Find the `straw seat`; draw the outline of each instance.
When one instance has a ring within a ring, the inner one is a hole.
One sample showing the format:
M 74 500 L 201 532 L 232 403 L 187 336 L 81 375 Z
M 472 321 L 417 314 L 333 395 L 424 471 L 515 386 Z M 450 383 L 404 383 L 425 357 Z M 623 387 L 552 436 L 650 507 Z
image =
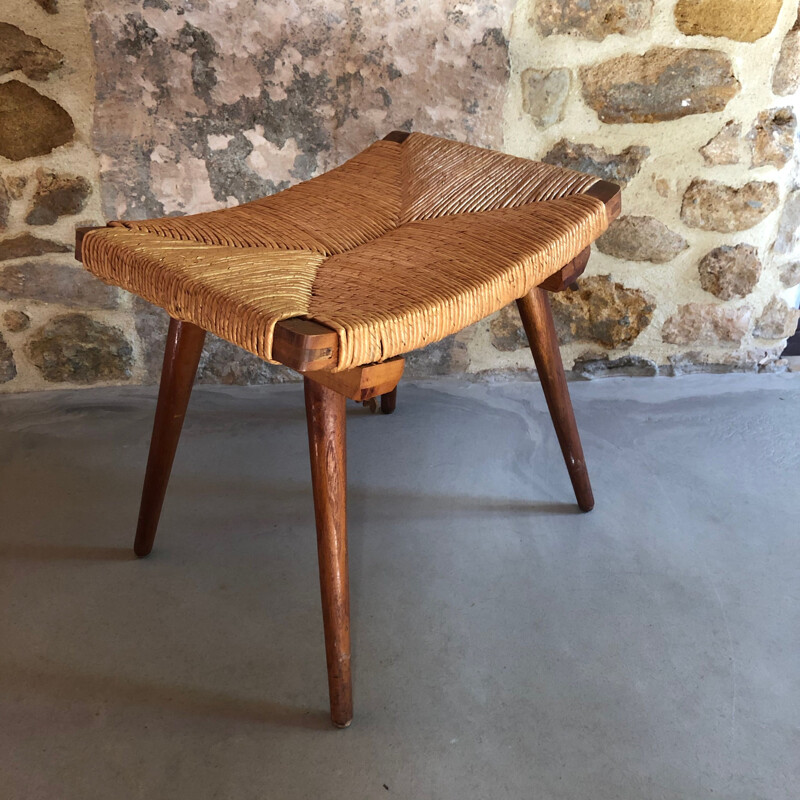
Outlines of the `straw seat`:
M 596 177 L 414 132 L 402 141 L 380 140 L 337 169 L 272 196 L 233 208 L 182 217 L 111 223 L 109 228 L 92 231 L 83 242 L 83 265 L 104 281 L 123 287 L 166 309 L 173 317 L 196 324 L 271 362 L 275 360 L 272 349 L 274 328 L 280 320 L 298 317 L 314 320 L 336 331 L 340 341 L 334 371 L 385 360 L 454 334 L 522 296 L 584 250 L 608 226 L 603 200 L 584 193 L 598 182 Z
M 303 375 L 317 537 L 331 720 L 339 728 L 350 724 L 353 713 L 346 519 L 346 400 L 375 401 L 380 395 L 382 412 L 393 412 L 405 353 L 441 339 L 516 301 L 579 508 L 591 511 L 594 500 L 562 364 L 548 293 L 572 288 L 586 266 L 590 245 L 620 212 L 619 187 L 589 175 L 417 133 L 393 133 L 331 172 L 272 196 L 229 209 L 183 217 L 111 222 L 106 228 L 77 229 L 76 254 L 89 271 L 166 309 L 171 316 L 134 546 L 140 558 L 151 553 L 172 466 L 207 330 L 265 359 L 287 365 Z

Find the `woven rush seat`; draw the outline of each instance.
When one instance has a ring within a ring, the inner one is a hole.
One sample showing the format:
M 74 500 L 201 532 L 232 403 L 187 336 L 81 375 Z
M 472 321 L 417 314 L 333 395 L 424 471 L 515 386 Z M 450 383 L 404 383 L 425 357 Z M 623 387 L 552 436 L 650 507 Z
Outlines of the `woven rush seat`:
M 90 232 L 83 238 L 81 256 L 86 268 L 107 283 L 120 286 L 167 310 L 173 318 L 200 326 L 272 362 L 275 324 L 289 318 L 307 318 L 335 330 L 340 341 L 333 372 L 389 359 L 453 334 L 521 297 L 586 249 L 609 225 L 604 200 L 587 193 L 598 181 L 596 177 L 419 133 L 380 140 L 338 168 L 279 193 L 233 208 L 188 216 L 120 222 Z

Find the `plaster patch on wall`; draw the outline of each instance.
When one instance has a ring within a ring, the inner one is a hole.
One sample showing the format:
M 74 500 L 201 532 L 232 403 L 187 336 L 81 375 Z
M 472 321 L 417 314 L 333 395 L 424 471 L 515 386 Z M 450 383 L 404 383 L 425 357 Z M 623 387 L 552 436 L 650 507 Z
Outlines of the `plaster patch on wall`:
M 512 3 L 459 3 L 442 0 L 421 7 L 346 0 L 316 0 L 301 7 L 277 0 L 253 3 L 248 0 L 230 0 L 223 15 L 214 5 L 179 4 L 163 9 L 126 1 L 112 6 L 102 0 L 92 0 L 89 5 L 100 76 L 94 138 L 108 168 L 103 173 L 104 206 L 109 215 L 142 216 L 204 210 L 210 194 L 221 205 L 232 195 L 241 203 L 279 190 L 335 166 L 391 130 L 413 128 L 498 148 L 502 143 L 502 104 L 509 73 L 506 34 Z M 207 177 L 195 166 L 183 168 L 195 181 L 196 200 L 188 190 L 179 204 L 149 155 L 158 147 L 165 149 L 160 162 L 195 164 L 189 158 L 206 162 Z

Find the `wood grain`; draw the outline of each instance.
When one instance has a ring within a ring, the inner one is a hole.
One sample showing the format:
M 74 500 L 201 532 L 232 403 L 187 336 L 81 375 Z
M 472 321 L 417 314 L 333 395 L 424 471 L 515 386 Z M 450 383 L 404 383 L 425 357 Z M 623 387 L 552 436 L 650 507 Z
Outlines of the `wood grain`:
M 338 361 L 339 345 L 338 333 L 329 328 L 312 320 L 293 318 L 276 323 L 273 338 L 272 355 L 275 360 L 300 372 L 306 372 L 333 368 Z
M 347 727 L 352 720 L 353 710 L 351 667 L 349 587 L 346 520 L 346 400 L 343 394 L 306 377 L 304 382 L 312 481 L 316 524 L 320 581 L 329 689 L 331 720 L 338 727 Z
M 596 197 L 604 202 L 606 209 L 606 215 L 609 224 L 620 215 L 622 207 L 621 191 L 621 187 L 613 183 L 607 181 L 601 180 L 590 187 L 584 194 Z
M 394 389 L 402 376 L 405 362 L 404 358 L 398 357 L 384 362 L 357 367 L 339 372 L 319 371 L 305 372 L 304 376 L 328 387 L 358 402 L 363 402 L 382 394 L 387 393 Z
M 558 439 L 580 509 L 587 512 L 593 508 L 594 500 L 586 465 L 565 375 L 547 291 L 537 287 L 517 301 L 519 310 Z
M 397 386 L 392 391 L 381 395 L 380 404 L 380 412 L 387 415 L 391 414 L 395 411 L 397 402 Z
M 552 292 L 559 292 L 571 287 L 583 273 L 587 265 L 591 251 L 591 247 L 585 249 L 574 259 L 558 271 L 541 283 L 540 287 Z
M 171 471 L 205 337 L 205 331 L 193 324 L 170 319 L 156 411 L 140 507 L 134 550 L 138 557 L 148 556 L 152 549 Z

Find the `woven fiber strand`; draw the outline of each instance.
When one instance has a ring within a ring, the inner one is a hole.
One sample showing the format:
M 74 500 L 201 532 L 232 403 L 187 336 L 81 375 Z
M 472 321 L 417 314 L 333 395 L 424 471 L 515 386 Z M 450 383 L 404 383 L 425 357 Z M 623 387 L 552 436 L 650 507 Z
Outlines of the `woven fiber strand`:
M 401 222 L 442 216 L 512 207 L 553 199 L 583 192 L 597 182 L 597 177 L 431 136 L 412 135 L 406 140 L 402 155 L 403 192 Z
M 441 339 L 481 319 L 518 298 L 576 256 L 606 223 L 604 203 L 592 197 L 578 195 L 546 203 L 537 203 L 515 208 L 455 215 L 410 222 L 380 238 L 344 254 L 331 256 L 317 274 L 308 315 L 339 332 L 342 363 L 361 364 L 383 360 Z
M 83 265 L 104 281 L 125 288 L 166 309 L 175 318 L 191 322 L 271 361 L 274 326 L 282 319 L 304 316 L 337 330 L 340 341 L 338 370 L 387 359 L 447 337 L 524 295 L 575 257 L 608 227 L 603 201 L 582 193 L 598 181 L 595 177 L 415 132 L 402 142 L 379 141 L 335 170 L 279 193 L 235 208 L 184 217 L 112 223 L 83 237 Z
M 146 233 L 110 228 L 100 231 L 101 235 L 87 235 L 83 241 L 84 263 L 91 264 L 92 272 L 106 282 L 123 287 L 164 308 L 174 318 L 189 321 L 228 340 L 265 359 L 270 359 L 274 326 L 279 320 L 304 315 L 311 301 L 314 276 L 325 256 L 310 250 L 272 250 L 265 248 L 235 248 L 172 240 Z

